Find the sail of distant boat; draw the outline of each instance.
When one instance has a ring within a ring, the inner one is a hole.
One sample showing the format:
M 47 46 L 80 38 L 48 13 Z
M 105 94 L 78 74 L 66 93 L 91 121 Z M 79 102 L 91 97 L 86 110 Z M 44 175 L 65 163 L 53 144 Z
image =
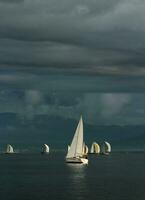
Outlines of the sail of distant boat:
M 105 141 L 102 148 L 102 153 L 108 155 L 111 151 L 111 146 L 109 142 Z
M 68 145 L 67 152 L 70 150 L 70 145 Z
M 83 153 L 83 143 L 84 145 L 83 138 L 83 123 L 82 116 L 80 119 L 74 135 L 69 151 L 67 153 L 66 158 L 66 162 L 73 163 L 81 163 L 86 164 L 88 163 L 88 159 L 85 158 Z
M 42 149 L 42 153 L 49 153 L 49 146 L 46 144 L 44 144 Z
M 14 153 L 13 147 L 9 144 L 8 144 L 6 149 L 6 153 Z
M 95 154 L 99 154 L 100 152 L 100 147 L 98 143 L 94 142 L 93 141 L 91 148 L 90 153 Z
M 84 142 L 83 147 L 83 154 L 86 155 L 88 154 L 88 147 Z

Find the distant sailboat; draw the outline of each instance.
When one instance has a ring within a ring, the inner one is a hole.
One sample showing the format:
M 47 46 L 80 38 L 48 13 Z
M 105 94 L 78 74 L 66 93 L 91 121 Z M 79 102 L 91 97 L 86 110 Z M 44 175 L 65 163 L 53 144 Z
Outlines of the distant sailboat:
M 6 149 L 6 153 L 9 154 L 14 153 L 13 147 L 9 144 L 8 144 Z
M 69 151 L 67 153 L 66 158 L 66 162 L 69 163 L 75 163 L 88 164 L 88 160 L 84 154 L 83 151 L 83 144 L 84 146 L 83 137 L 83 123 L 82 116 L 80 119 L 76 130 L 71 144 L 70 147 Z
M 100 152 L 100 147 L 98 143 L 94 142 L 93 141 L 90 152 L 92 154 L 99 154 Z
M 89 150 L 88 151 L 88 147 L 84 142 L 83 147 L 83 154 L 86 155 L 87 155 Z
M 67 152 L 70 150 L 70 145 L 68 145 Z
M 111 147 L 110 143 L 109 143 L 105 141 L 102 147 L 102 154 L 109 155 L 111 151 Z
M 48 154 L 49 152 L 49 146 L 46 144 L 44 144 L 42 148 L 42 152 L 40 153 L 44 154 Z

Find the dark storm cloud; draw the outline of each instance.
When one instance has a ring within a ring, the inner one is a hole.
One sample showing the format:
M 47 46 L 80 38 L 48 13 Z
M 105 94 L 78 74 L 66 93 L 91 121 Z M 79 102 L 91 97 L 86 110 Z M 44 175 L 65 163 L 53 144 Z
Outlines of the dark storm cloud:
M 145 29 L 144 27 L 145 17 L 144 11 L 145 7 L 145 2 L 141 0 L 135 0 L 129 1 L 125 0 L 97 1 L 89 0 L 91 1 L 65 0 L 59 2 L 55 0 L 35 0 L 37 1 L 30 0 L 18 1 L 18 0 L 7 3 L 0 1 L 0 44 L 0 62 L 2 67 L 3 65 L 10 66 L 41 67 L 53 68 L 71 70 L 81 73 L 85 72 L 95 74 L 123 75 L 127 74 L 136 75 L 144 75 L 143 70 L 145 63 L 145 39 L 144 35 Z
M 5 3 L 11 3 L 9 4 L 16 3 L 20 3 L 25 1 L 23 0 L 0 0 L 0 2 Z
M 64 72 L 67 70 L 62 70 L 61 74 L 56 71 L 54 74 L 54 68 L 51 72 L 44 68 L 40 70 L 37 68 L 34 72 L 34 67 L 26 71 L 26 68 L 21 67 L 20 71 L 19 67 L 13 68 L 9 68 L 9 73 L 5 67 L 0 69 L 0 89 L 2 90 L 7 88 L 12 89 L 22 89 L 27 90 L 29 89 L 43 91 L 48 91 L 52 93 L 58 93 L 62 92 L 67 94 L 68 92 L 72 92 L 72 94 L 76 93 L 76 92 L 81 94 L 90 92 L 94 93 L 95 92 L 105 92 L 109 93 L 114 92 L 118 92 L 116 93 L 123 92 L 127 93 L 130 92 L 137 92 L 137 93 L 145 91 L 145 85 L 144 70 L 138 72 L 138 78 L 135 72 L 131 72 L 133 76 L 118 76 L 118 75 L 113 77 L 112 75 L 108 76 L 109 72 L 105 67 L 104 74 L 107 73 L 107 76 L 102 75 L 98 76 L 91 74 L 84 74 L 82 77 L 82 74 L 69 74 Z M 115 75 L 121 72 L 113 72 Z M 102 70 L 101 68 L 101 73 L 103 73 Z
M 25 119 L 32 120 L 36 116 L 40 115 L 55 116 L 68 119 L 74 119 L 78 120 L 81 114 L 87 124 L 102 125 L 110 125 L 114 124 L 119 125 L 143 125 L 145 118 L 145 110 L 142 108 L 145 107 L 145 95 L 140 93 L 136 94 L 122 93 L 92 93 L 88 92 L 80 94 L 81 93 L 74 93 L 68 92 L 66 97 L 65 93 L 53 93 L 30 89 L 26 90 L 4 90 L 0 91 L 0 113 L 6 113 L 4 112 L 12 113 L 16 113 L 21 119 Z

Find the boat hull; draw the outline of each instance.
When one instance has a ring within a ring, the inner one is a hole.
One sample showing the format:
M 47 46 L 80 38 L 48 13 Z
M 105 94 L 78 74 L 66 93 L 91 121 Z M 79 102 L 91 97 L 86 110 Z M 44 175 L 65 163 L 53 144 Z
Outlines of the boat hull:
M 102 155 L 107 155 L 111 154 L 107 152 L 103 152 L 103 153 L 100 154 Z
M 88 159 L 84 158 L 66 158 L 66 162 L 68 163 L 81 164 L 88 164 Z
M 5 152 L 5 154 L 15 154 L 15 152 Z
M 50 153 L 48 152 L 41 152 L 41 154 L 46 154 L 46 155 Z
M 101 153 L 93 153 L 95 152 L 91 153 L 91 152 L 88 154 L 99 155 Z

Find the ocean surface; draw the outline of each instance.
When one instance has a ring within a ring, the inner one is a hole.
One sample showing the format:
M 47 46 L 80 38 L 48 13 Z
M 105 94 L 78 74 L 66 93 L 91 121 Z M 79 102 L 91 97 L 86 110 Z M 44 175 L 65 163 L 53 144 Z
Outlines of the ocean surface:
M 65 152 L 61 151 L 59 152 L 53 152 L 48 155 L 34 154 L 26 153 L 28 154 L 14 154 L 12 155 L 0 154 L 0 200 L 61 200 L 86 200 L 90 199 L 99 200 L 145 200 L 145 152 L 117 152 L 107 156 L 101 156 L 89 155 L 89 162 L 88 166 L 68 164 L 64 162 Z

